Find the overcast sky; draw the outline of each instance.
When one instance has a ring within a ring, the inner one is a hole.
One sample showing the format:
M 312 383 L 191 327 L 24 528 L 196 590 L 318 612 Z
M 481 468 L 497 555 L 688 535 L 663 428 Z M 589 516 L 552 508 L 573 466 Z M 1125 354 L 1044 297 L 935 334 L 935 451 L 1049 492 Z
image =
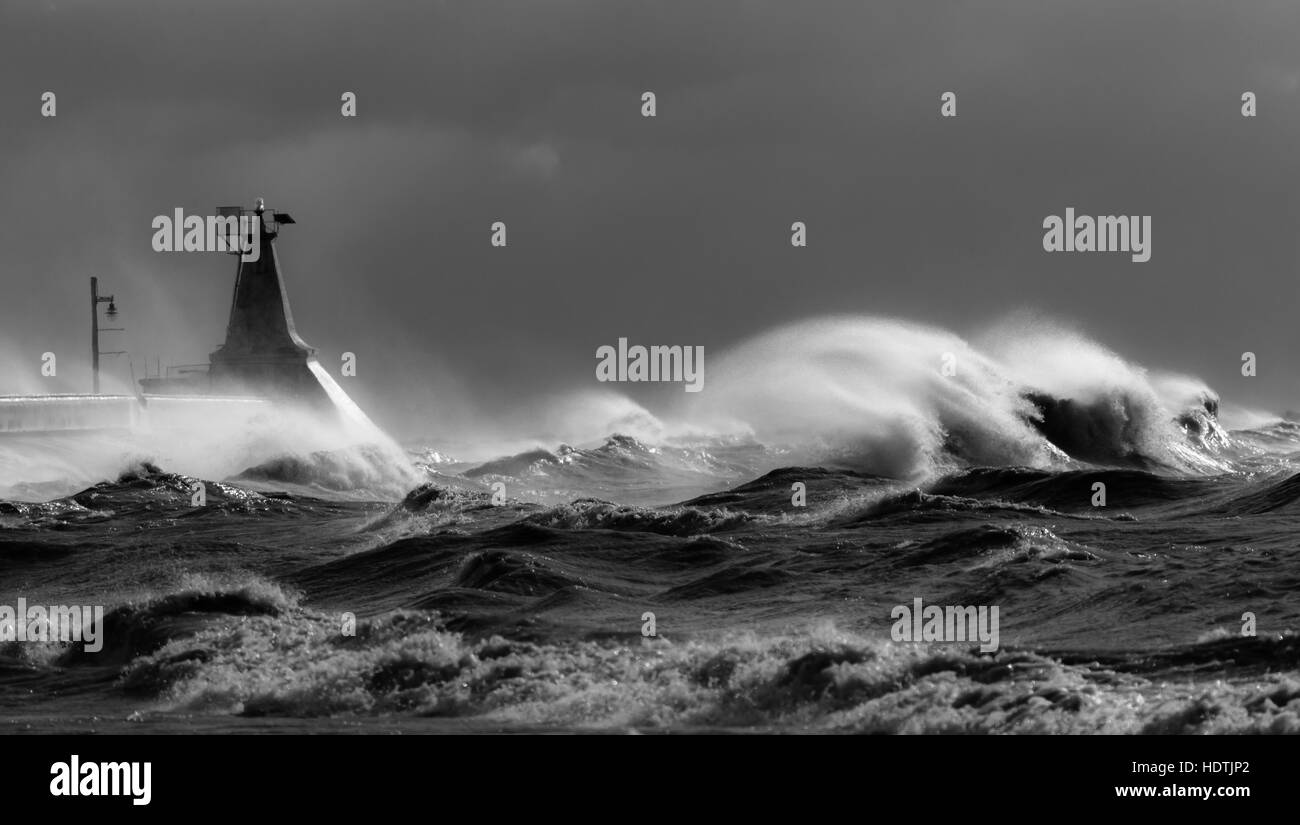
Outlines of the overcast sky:
M 0 367 L 38 369 L 42 351 L 85 357 L 88 276 L 117 296 L 138 373 L 148 359 L 202 363 L 224 337 L 235 263 L 224 256 L 152 252 L 153 216 L 265 200 L 297 218 L 278 244 L 299 331 L 336 375 L 341 351 L 357 353 L 359 375 L 344 385 L 377 420 L 404 436 L 454 430 L 557 389 L 594 386 L 595 349 L 622 336 L 644 343 L 701 345 L 714 353 L 779 323 L 834 312 L 899 315 L 971 335 L 1010 311 L 1031 308 L 1067 320 L 1137 364 L 1199 375 L 1231 402 L 1280 409 L 1298 406 L 1295 279 L 1300 271 L 1300 6 L 1293 2 L 672 2 L 551 0 L 547 2 L 63 2 L 6 3 L 0 11 L 0 284 Z M 1087 214 L 1152 215 L 1152 260 L 1138 265 L 1122 255 L 1045 254 L 1042 219 L 1070 205 Z M 809 247 L 794 250 L 788 241 L 792 220 L 808 223 Z M 939 117 L 942 92 L 958 94 L 958 118 Z M 506 221 L 509 247 L 491 248 L 489 226 Z M 1241 352 L 1258 354 L 1259 377 L 1240 376 Z M 342 92 L 358 94 L 358 118 L 340 116 Z M 1241 117 L 1241 93 L 1257 93 L 1259 117 Z M 40 117 L 41 92 L 57 93 L 57 117 Z M 657 93 L 658 117 L 641 117 L 641 92 Z M 82 366 L 63 375 L 86 384 Z

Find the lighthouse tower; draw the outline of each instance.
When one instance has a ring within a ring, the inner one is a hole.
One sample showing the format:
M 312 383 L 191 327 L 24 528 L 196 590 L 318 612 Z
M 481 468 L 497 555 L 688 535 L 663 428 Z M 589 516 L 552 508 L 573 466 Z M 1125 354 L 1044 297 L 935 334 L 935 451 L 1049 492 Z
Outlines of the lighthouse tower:
M 322 371 L 315 359 L 316 350 L 302 340 L 296 332 L 274 243 L 282 226 L 296 222 L 288 214 L 267 209 L 260 198 L 253 210 L 231 207 L 218 210 L 224 216 L 257 216 L 254 243 L 260 244 L 258 257 L 248 260 L 240 256 L 225 343 L 210 356 L 210 391 L 215 394 L 250 395 L 304 402 L 310 404 L 329 404 L 329 395 L 316 376 Z

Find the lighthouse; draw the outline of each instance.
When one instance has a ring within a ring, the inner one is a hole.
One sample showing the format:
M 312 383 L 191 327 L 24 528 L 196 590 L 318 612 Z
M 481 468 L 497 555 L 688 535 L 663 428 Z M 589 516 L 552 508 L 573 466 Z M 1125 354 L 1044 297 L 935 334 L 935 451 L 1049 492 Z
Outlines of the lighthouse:
M 268 209 L 260 197 L 252 210 L 226 206 L 218 211 L 225 217 L 255 215 L 259 220 L 250 222 L 258 237 L 247 240 L 260 245 L 260 254 L 254 257 L 239 255 L 240 243 L 231 243 L 232 253 L 238 257 L 238 267 L 225 341 L 210 357 L 210 393 L 222 395 L 248 395 L 301 402 L 312 405 L 329 403 L 329 394 L 318 378 L 322 370 L 316 361 L 316 350 L 301 339 L 295 328 L 275 245 L 281 227 L 295 222 L 289 214 Z
M 239 258 L 224 344 L 210 355 L 209 363 L 169 367 L 167 376 L 144 377 L 134 395 L 60 395 L 0 396 L 0 432 L 47 432 L 71 430 L 140 431 L 154 433 L 210 429 L 215 424 L 243 428 L 267 427 L 268 416 L 283 420 L 281 413 L 308 413 L 306 420 L 331 428 L 332 446 L 348 438 L 393 446 L 318 361 L 315 348 L 303 341 L 296 331 L 275 245 L 281 227 L 295 223 L 289 214 L 268 209 L 259 197 L 254 208 L 224 207 L 216 211 L 225 221 L 208 223 L 210 233 L 220 233 L 223 242 L 215 246 Z M 93 307 L 113 296 L 98 296 L 96 282 L 92 279 Z M 238 237 L 251 232 L 255 237 Z

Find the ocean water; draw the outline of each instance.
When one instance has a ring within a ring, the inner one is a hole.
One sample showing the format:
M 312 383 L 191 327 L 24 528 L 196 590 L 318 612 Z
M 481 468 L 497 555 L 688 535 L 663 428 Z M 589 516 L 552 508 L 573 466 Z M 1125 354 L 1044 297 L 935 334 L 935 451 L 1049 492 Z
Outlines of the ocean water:
M 194 507 L 185 469 L 134 458 L 107 479 L 58 496 L 48 477 L 34 488 L 13 474 L 47 444 L 14 436 L 0 443 L 10 500 L 0 502 L 0 604 L 104 605 L 105 648 L 92 654 L 79 643 L 0 642 L 0 722 L 8 731 L 730 731 L 1074 733 L 1300 733 L 1300 462 L 1300 424 L 1273 416 L 1225 429 L 1218 396 L 1190 380 L 1148 375 L 1088 343 L 1072 342 L 1071 387 L 1006 369 L 1007 358 L 922 329 L 835 323 L 814 330 L 780 331 L 729 354 L 684 428 L 637 416 L 638 429 L 578 446 L 556 445 L 461 462 L 435 442 L 406 445 L 407 464 L 385 477 L 392 451 L 283 454 L 206 484 L 207 506 Z M 982 652 L 977 641 L 897 641 L 893 609 L 915 603 L 998 607 L 999 649 Z M 958 376 L 907 365 L 917 348 L 958 354 Z M 716 422 L 745 411 L 744 432 Z

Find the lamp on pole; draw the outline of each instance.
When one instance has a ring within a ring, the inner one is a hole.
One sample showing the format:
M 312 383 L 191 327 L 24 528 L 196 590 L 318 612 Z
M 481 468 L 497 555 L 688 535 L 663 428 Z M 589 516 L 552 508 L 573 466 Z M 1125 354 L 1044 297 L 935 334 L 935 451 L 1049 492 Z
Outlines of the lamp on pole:
M 100 392 L 100 361 L 99 336 L 100 330 L 98 318 L 98 306 L 101 302 L 109 304 L 105 314 L 107 319 L 112 320 L 117 316 L 118 312 L 113 295 L 102 296 L 98 295 L 98 277 L 90 277 L 92 300 L 92 357 L 93 391 L 97 396 Z M 105 328 L 101 331 L 122 331 L 122 328 Z M 123 354 L 122 351 L 101 353 L 107 355 Z

